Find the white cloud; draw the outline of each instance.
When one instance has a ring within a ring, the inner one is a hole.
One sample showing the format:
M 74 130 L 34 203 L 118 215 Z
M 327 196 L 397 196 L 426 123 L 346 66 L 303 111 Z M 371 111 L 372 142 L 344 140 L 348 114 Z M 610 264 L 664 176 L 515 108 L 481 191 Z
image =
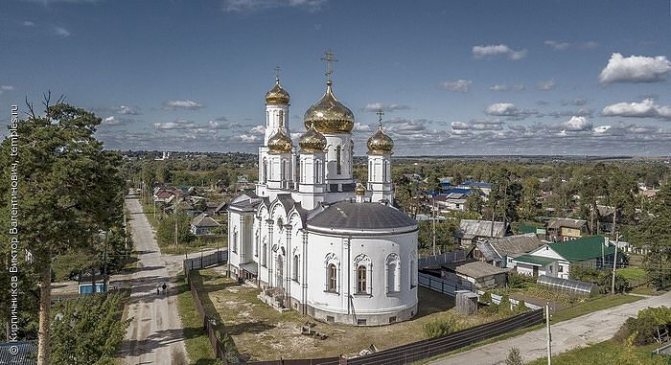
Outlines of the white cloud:
M 603 125 L 595 127 L 593 129 L 594 134 L 598 135 L 602 135 L 607 133 L 611 128 L 611 126 L 609 125 Z
M 363 109 L 363 111 L 368 112 L 376 112 L 382 110 L 382 111 L 391 112 L 402 110 L 407 110 L 411 108 L 407 105 L 399 104 L 387 104 L 379 102 L 375 102 L 373 103 L 368 103 Z
M 567 121 L 562 124 L 565 130 L 572 131 L 584 131 L 592 129 L 592 123 L 582 116 L 573 116 Z
M 508 119 L 515 120 L 521 120 L 534 115 L 540 114 L 534 110 L 524 110 L 520 109 L 512 103 L 495 103 L 490 105 L 485 109 L 485 113 L 491 116 L 507 117 Z
M 35 26 L 35 22 L 26 20 L 22 22 L 23 27 L 24 26 L 31 27 Z
M 371 129 L 370 125 L 365 125 L 358 122 L 355 122 L 353 130 L 356 132 L 367 132 L 371 130 Z
M 163 105 L 165 109 L 174 110 L 178 109 L 195 110 L 203 108 L 202 104 L 192 100 L 187 99 L 185 100 L 176 100 L 166 101 Z
M 114 116 L 108 116 L 110 117 L 103 118 L 101 124 L 104 125 L 116 125 L 120 124 L 120 120 L 118 119 Z
M 72 33 L 65 28 L 60 26 L 56 26 L 53 30 L 56 35 L 64 38 L 67 37 L 69 37 L 71 34 Z
M 525 86 L 522 84 L 509 85 L 503 84 L 496 84 L 489 87 L 489 90 L 494 91 L 501 91 L 499 92 L 508 91 L 521 91 L 525 90 Z
M 556 88 L 556 84 L 554 80 L 549 80 L 545 81 L 542 81 L 538 83 L 537 88 L 542 91 L 548 91 L 552 90 Z
M 504 56 L 512 60 L 519 60 L 526 57 L 527 51 L 526 49 L 518 50 L 514 50 L 504 44 L 500 44 L 496 45 L 486 45 L 474 46 L 472 49 L 473 56 L 477 59 L 500 56 Z
M 283 7 L 302 9 L 309 11 L 315 11 L 320 10 L 327 1 L 325 0 L 224 0 L 222 8 L 226 12 L 251 12 Z
M 0 85 L 0 94 L 2 94 L 6 91 L 12 91 L 14 90 L 14 86 L 10 85 Z
M 266 129 L 264 125 L 258 125 L 250 129 L 249 133 L 252 135 L 264 135 Z
M 566 42 L 560 42 L 552 40 L 545 40 L 544 44 L 551 47 L 556 50 L 564 50 L 568 49 L 571 45 L 570 43 Z
M 181 119 L 176 119 L 178 120 L 167 122 L 158 122 L 154 123 L 154 128 L 161 130 L 178 130 L 191 129 L 196 128 L 196 124 L 192 121 Z
M 470 127 L 467 123 L 460 121 L 456 121 L 451 123 L 451 128 L 454 130 L 466 130 L 470 129 Z
M 240 135 L 237 137 L 244 143 L 255 143 L 260 140 L 260 137 L 256 135 L 244 134 Z
M 590 41 L 574 43 L 568 42 L 559 41 L 551 40 L 545 40 L 544 44 L 556 50 L 561 51 L 566 50 L 570 48 L 591 49 L 598 47 L 598 43 L 594 41 Z
M 668 73 L 671 72 L 671 62 L 664 56 L 651 57 L 641 56 L 636 56 L 624 57 L 619 53 L 613 53 L 607 65 L 601 72 L 599 76 L 600 82 L 605 84 L 617 82 L 631 82 L 635 83 L 663 81 Z
M 117 108 L 116 113 L 122 115 L 138 115 L 140 114 L 139 107 L 127 106 L 125 105 L 121 105 Z
M 635 102 L 630 103 L 622 102 L 606 106 L 602 111 L 603 116 L 627 117 L 650 118 L 658 118 L 671 120 L 671 106 L 661 106 L 656 104 L 653 99 L 648 98 L 639 103 Z
M 442 87 L 447 90 L 455 92 L 458 92 L 465 93 L 469 91 L 471 86 L 472 82 L 471 80 L 466 80 L 461 79 L 457 80 L 451 81 L 446 81 L 442 83 Z

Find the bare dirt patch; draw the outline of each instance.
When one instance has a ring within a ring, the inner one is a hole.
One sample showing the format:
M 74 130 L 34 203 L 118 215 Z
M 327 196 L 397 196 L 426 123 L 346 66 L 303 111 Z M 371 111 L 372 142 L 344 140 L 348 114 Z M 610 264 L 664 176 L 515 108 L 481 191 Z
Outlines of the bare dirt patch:
M 278 312 L 258 299 L 259 289 L 247 286 L 242 286 L 212 270 L 202 270 L 200 274 L 200 280 L 194 282 L 198 286 L 202 298 L 212 306 L 231 335 L 240 353 L 256 360 L 321 357 L 344 355 L 350 356 L 356 354 L 372 345 L 381 350 L 425 339 L 427 338 L 424 329 L 425 324 L 433 321 L 456 318 L 461 328 L 469 327 L 498 319 L 497 315 L 480 314 L 466 317 L 457 313 L 454 309 L 454 299 L 421 287 L 419 291 L 419 307 L 417 316 L 411 320 L 387 326 L 375 327 L 359 327 L 344 325 L 323 323 L 294 311 Z M 301 335 L 301 327 L 307 323 L 312 323 L 314 330 L 327 336 L 324 340 L 311 336 Z

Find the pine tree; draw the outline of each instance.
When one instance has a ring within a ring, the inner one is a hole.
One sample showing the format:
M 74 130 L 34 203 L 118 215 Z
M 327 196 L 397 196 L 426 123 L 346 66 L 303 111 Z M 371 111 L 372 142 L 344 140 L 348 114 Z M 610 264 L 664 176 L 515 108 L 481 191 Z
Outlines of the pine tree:
M 18 194 L 19 208 L 18 231 L 22 247 L 28 250 L 32 257 L 31 263 L 38 277 L 39 293 L 38 365 L 51 364 L 49 340 L 50 323 L 51 263 L 54 257 L 71 249 L 88 246 L 95 235 L 113 225 L 122 211 L 118 206 L 119 195 L 123 193 L 124 183 L 118 173 L 119 157 L 114 153 L 103 151 L 101 142 L 95 139 L 94 132 L 101 119 L 89 112 L 60 102 L 55 105 L 49 105 L 49 98 L 45 97 L 45 116 L 38 116 L 30 109 L 29 118 L 18 122 L 19 143 L 18 148 Z M 5 139 L 0 146 L 0 170 L 9 181 L 11 140 Z M 4 210 L 8 208 L 9 185 L 3 183 L 0 187 L 0 200 Z M 6 238 L 9 222 L 2 219 L 2 233 Z

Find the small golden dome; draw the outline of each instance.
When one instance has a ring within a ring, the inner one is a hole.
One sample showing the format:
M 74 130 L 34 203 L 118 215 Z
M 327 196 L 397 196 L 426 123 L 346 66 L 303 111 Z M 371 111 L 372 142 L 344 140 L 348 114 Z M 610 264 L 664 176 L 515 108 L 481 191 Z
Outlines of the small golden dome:
M 280 78 L 276 77 L 276 82 L 272 89 L 267 92 L 265 96 L 266 104 L 269 105 L 288 105 L 290 100 L 290 96 L 288 92 L 280 85 L 279 79 Z
M 365 194 L 366 190 L 363 184 L 359 183 L 358 183 L 355 189 L 355 195 L 360 196 L 366 195 Z
M 368 139 L 367 144 L 369 154 L 387 154 L 391 153 L 394 145 L 393 139 L 383 132 L 381 124 L 377 131 Z
M 299 145 L 301 149 L 301 153 L 308 153 L 323 152 L 326 147 L 327 141 L 325 137 L 314 128 L 312 125 L 300 138 Z
M 327 84 L 327 89 L 320 101 L 310 107 L 306 112 L 304 118 L 304 124 L 307 130 L 312 126 L 319 132 L 323 134 L 351 133 L 354 126 L 354 115 L 351 110 L 338 101 L 333 94 L 330 80 Z
M 274 154 L 291 153 L 293 148 L 292 141 L 290 137 L 285 133 L 284 120 L 284 113 L 280 111 L 279 120 L 278 131 L 273 135 L 269 139 L 267 145 L 269 149 L 269 152 Z

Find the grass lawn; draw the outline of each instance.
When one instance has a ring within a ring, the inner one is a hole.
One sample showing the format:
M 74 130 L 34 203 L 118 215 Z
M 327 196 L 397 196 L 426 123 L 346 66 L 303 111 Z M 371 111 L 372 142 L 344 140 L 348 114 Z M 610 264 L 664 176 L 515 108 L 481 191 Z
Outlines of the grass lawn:
M 191 364 L 203 365 L 212 364 L 218 364 L 208 338 L 203 328 L 203 321 L 196 308 L 191 293 L 188 289 L 188 285 L 184 281 L 184 276 L 182 275 L 178 277 L 180 283 L 179 288 L 179 293 L 177 297 L 179 314 L 181 318 L 185 339 L 185 345 Z
M 583 302 L 561 309 L 552 314 L 552 321 L 555 322 L 567 320 L 573 318 L 596 311 L 613 307 L 623 304 L 631 303 L 644 298 L 641 297 L 626 295 L 609 295 L 605 296 L 601 296 L 591 299 L 587 299 Z
M 612 340 L 608 340 L 588 347 L 572 350 L 556 356 L 552 356 L 552 365 L 582 365 L 586 364 L 595 365 L 614 365 L 618 364 L 635 365 L 658 365 L 669 364 L 661 357 L 651 357 L 651 351 L 661 345 L 657 344 L 631 348 L 631 352 L 627 353 L 626 347 L 622 344 Z M 543 358 L 529 363 L 526 365 L 543 365 L 547 364 L 547 358 Z
M 456 318 L 462 329 L 502 318 L 497 315 L 480 314 L 466 317 L 455 312 L 453 299 L 421 287 L 419 291 L 420 305 L 416 317 L 412 320 L 388 326 L 372 327 L 357 327 L 335 324 L 325 324 L 293 311 L 281 313 L 273 309 L 258 299 L 259 290 L 252 287 L 238 285 L 233 281 L 212 270 L 203 270 L 198 274 L 193 275 L 193 280 L 201 293 L 206 310 L 215 310 L 219 320 L 223 321 L 241 353 L 255 360 L 263 360 L 285 358 L 300 358 L 336 356 L 341 354 L 353 355 L 373 344 L 380 350 L 393 347 L 427 338 L 424 329 L 425 324 L 435 320 Z M 309 322 L 315 325 L 314 330 L 329 337 L 325 340 L 300 334 L 301 325 Z

